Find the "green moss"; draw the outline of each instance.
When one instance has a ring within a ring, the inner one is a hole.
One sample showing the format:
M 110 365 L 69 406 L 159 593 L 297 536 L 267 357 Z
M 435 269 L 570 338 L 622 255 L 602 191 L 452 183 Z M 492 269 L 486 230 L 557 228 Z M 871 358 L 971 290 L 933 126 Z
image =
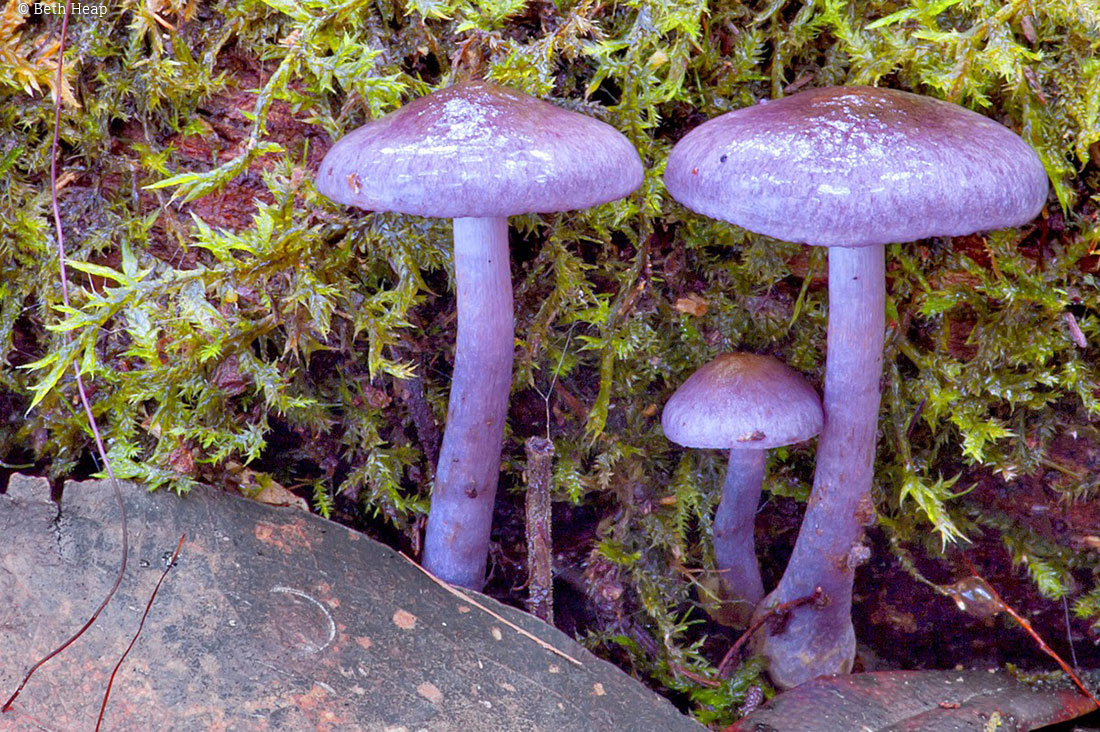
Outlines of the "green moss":
M 760 670 L 751 664 L 718 692 L 690 684 L 670 664 L 710 674 L 697 629 L 700 614 L 691 570 L 710 565 L 709 523 L 723 456 L 687 453 L 666 443 L 659 429 L 659 408 L 687 374 L 722 350 L 771 352 L 820 381 L 826 320 L 823 255 L 695 216 L 668 199 L 659 176 L 674 140 L 707 117 L 807 86 L 870 82 L 950 99 L 1007 123 L 1037 147 L 1059 200 L 1036 226 L 953 243 L 939 239 L 890 250 L 890 319 L 877 496 L 884 527 L 905 539 L 935 531 L 928 550 L 986 528 L 1004 532 L 1006 547 L 1050 597 L 1068 593 L 1082 616 L 1099 618 L 1096 587 L 1068 585 L 1066 573 L 1094 566 L 984 510 L 969 490 L 981 475 L 1005 481 L 1054 469 L 1050 489 L 1072 502 L 1097 494 L 1095 473 L 1057 454 L 1057 439 L 1073 432 L 1096 444 L 1100 174 L 1090 160 L 1100 139 L 1100 19 L 1087 1 L 845 0 L 703 4 L 690 0 L 597 2 L 267 0 L 221 2 L 112 5 L 106 18 L 79 18 L 70 28 L 66 81 L 73 92 L 62 121 L 63 206 L 75 309 L 61 310 L 47 191 L 54 63 L 45 49 L 57 33 L 49 18 L 5 19 L 0 56 L 0 411 L 0 461 L 40 461 L 56 476 L 70 472 L 88 448 L 88 434 L 72 405 L 71 366 L 77 362 L 95 385 L 93 403 L 121 474 L 184 491 L 192 480 L 234 482 L 228 465 L 248 464 L 287 485 L 306 486 L 320 511 L 333 511 L 334 496 L 356 496 L 364 509 L 411 533 L 427 505 L 431 471 L 410 404 L 395 385 L 413 372 L 423 377 L 427 407 L 442 423 L 453 344 L 453 307 L 447 224 L 391 215 L 366 216 L 331 205 L 315 193 L 309 176 L 330 140 L 409 99 L 466 76 L 483 75 L 614 124 L 637 145 L 648 168 L 644 185 L 632 198 L 588 211 L 513 220 L 518 343 L 514 395 L 551 410 L 525 420 L 514 410 L 506 450 L 506 487 L 522 485 L 522 437 L 548 429 L 557 444 L 557 499 L 596 506 L 603 517 L 594 557 L 620 568 L 627 584 L 626 604 L 659 651 L 631 650 L 640 671 L 691 697 L 701 718 L 725 723 Z M 812 475 L 812 449 L 803 447 L 773 455 L 767 487 L 775 494 L 804 497 Z M 688 294 L 707 304 L 704 314 L 675 308 Z

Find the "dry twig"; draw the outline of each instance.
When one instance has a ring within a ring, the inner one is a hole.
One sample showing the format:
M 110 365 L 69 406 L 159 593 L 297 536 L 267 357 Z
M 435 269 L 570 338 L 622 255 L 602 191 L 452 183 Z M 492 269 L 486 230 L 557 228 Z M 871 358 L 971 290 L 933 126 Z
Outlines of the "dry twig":
M 536 636 L 504 618 L 500 615 L 475 600 L 460 590 L 446 582 L 436 577 L 404 554 L 399 552 L 403 558 L 431 579 L 435 583 L 460 599 L 484 612 L 521 635 L 531 640 L 544 649 L 582 668 L 583 663 Z
M 525 441 L 527 490 L 526 495 L 526 530 L 529 598 L 527 603 L 529 612 L 552 625 L 553 621 L 553 587 L 552 566 L 553 544 L 551 529 L 551 517 L 552 461 L 555 447 L 551 440 L 540 437 L 530 437 Z

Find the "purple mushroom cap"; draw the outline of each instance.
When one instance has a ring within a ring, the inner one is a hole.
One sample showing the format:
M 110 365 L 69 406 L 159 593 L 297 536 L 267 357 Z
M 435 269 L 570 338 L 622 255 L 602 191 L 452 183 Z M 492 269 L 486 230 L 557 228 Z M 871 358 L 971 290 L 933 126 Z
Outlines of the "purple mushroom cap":
M 767 450 L 804 441 L 819 433 L 824 423 L 820 397 L 801 374 L 771 356 L 746 353 L 722 354 L 693 373 L 667 401 L 662 416 L 662 427 L 668 440 L 692 448 L 729 449 L 728 465 L 713 523 L 713 550 L 720 581 L 720 598 L 728 609 L 724 614 L 733 625 L 745 626 L 765 592 L 755 552 L 754 527 L 762 489 Z
M 730 353 L 720 355 L 693 373 L 677 390 L 666 404 L 662 414 L 662 427 L 666 437 L 677 444 L 693 448 L 765 450 L 805 441 L 819 433 L 823 418 L 819 396 L 800 374 L 774 357 L 748 353 Z
M 1014 132 L 978 114 L 947 102 L 893 90 L 855 86 L 815 89 L 722 115 L 690 132 L 672 149 L 664 180 L 673 197 L 692 210 L 779 239 L 829 247 L 829 319 L 824 394 L 824 425 L 819 439 L 814 485 L 792 556 L 777 588 L 761 602 L 764 609 L 823 591 L 825 605 L 796 609 L 782 632 L 757 636 L 758 650 L 768 659 L 770 676 L 779 687 L 792 687 L 820 675 L 848 672 L 856 652 L 851 610 L 854 570 L 868 554 L 862 543 L 863 528 L 875 516 L 871 498 L 885 319 L 884 244 L 1021 225 L 1042 211 L 1049 185 L 1039 157 Z
M 933 236 L 958 236 L 982 230 L 1018 226 L 1036 217 L 1047 198 L 1048 181 L 1038 155 L 1012 131 L 982 115 L 944 101 L 900 91 L 860 86 L 815 89 L 731 112 L 700 125 L 681 140 L 669 156 L 664 182 L 673 197 L 693 211 L 781 240 L 816 245 L 852 247 L 911 241 Z
M 333 145 L 320 166 L 315 187 L 333 201 L 369 210 L 383 210 L 438 218 L 493 217 L 582 209 L 624 197 L 640 186 L 644 173 L 637 151 L 619 131 L 603 122 L 489 82 L 475 81 L 454 85 L 419 99 L 346 135 Z

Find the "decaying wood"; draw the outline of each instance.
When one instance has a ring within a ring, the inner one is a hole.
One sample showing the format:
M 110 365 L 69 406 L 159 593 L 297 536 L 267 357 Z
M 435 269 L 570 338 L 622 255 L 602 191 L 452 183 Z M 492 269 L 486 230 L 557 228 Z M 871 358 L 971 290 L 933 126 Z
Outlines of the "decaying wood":
M 552 544 L 551 521 L 552 460 L 554 453 L 553 441 L 540 437 L 531 437 L 525 442 L 527 491 L 526 498 L 526 530 L 528 557 L 528 587 L 529 591 L 528 608 L 531 613 L 548 623 L 553 624 Z
M 425 398 L 423 378 L 417 374 L 408 379 L 394 379 L 394 386 L 395 390 L 408 409 L 430 469 L 434 475 L 438 459 L 441 439 L 439 428 L 435 421 L 432 411 Z

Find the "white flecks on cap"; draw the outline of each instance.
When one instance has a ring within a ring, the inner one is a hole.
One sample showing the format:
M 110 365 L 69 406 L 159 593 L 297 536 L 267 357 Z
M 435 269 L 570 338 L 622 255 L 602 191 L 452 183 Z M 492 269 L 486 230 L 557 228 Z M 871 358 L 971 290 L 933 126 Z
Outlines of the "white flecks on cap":
M 445 218 L 510 216 L 525 213 L 581 209 L 624 197 L 640 186 L 643 175 L 639 154 L 624 135 L 602 121 L 572 112 L 499 85 L 479 81 L 459 84 L 421 98 L 346 135 L 329 150 L 318 171 L 316 186 L 321 193 L 337 202 L 367 209 Z
M 816 245 L 852 247 L 911 241 L 932 236 L 957 236 L 983 230 L 1022 225 L 1036 216 L 1047 198 L 1048 180 L 1038 156 L 1019 136 L 1000 124 L 955 104 L 900 91 L 860 86 L 812 89 L 779 100 L 734 111 L 704 123 L 683 138 L 669 156 L 664 180 L 671 195 L 689 209 L 782 240 Z

